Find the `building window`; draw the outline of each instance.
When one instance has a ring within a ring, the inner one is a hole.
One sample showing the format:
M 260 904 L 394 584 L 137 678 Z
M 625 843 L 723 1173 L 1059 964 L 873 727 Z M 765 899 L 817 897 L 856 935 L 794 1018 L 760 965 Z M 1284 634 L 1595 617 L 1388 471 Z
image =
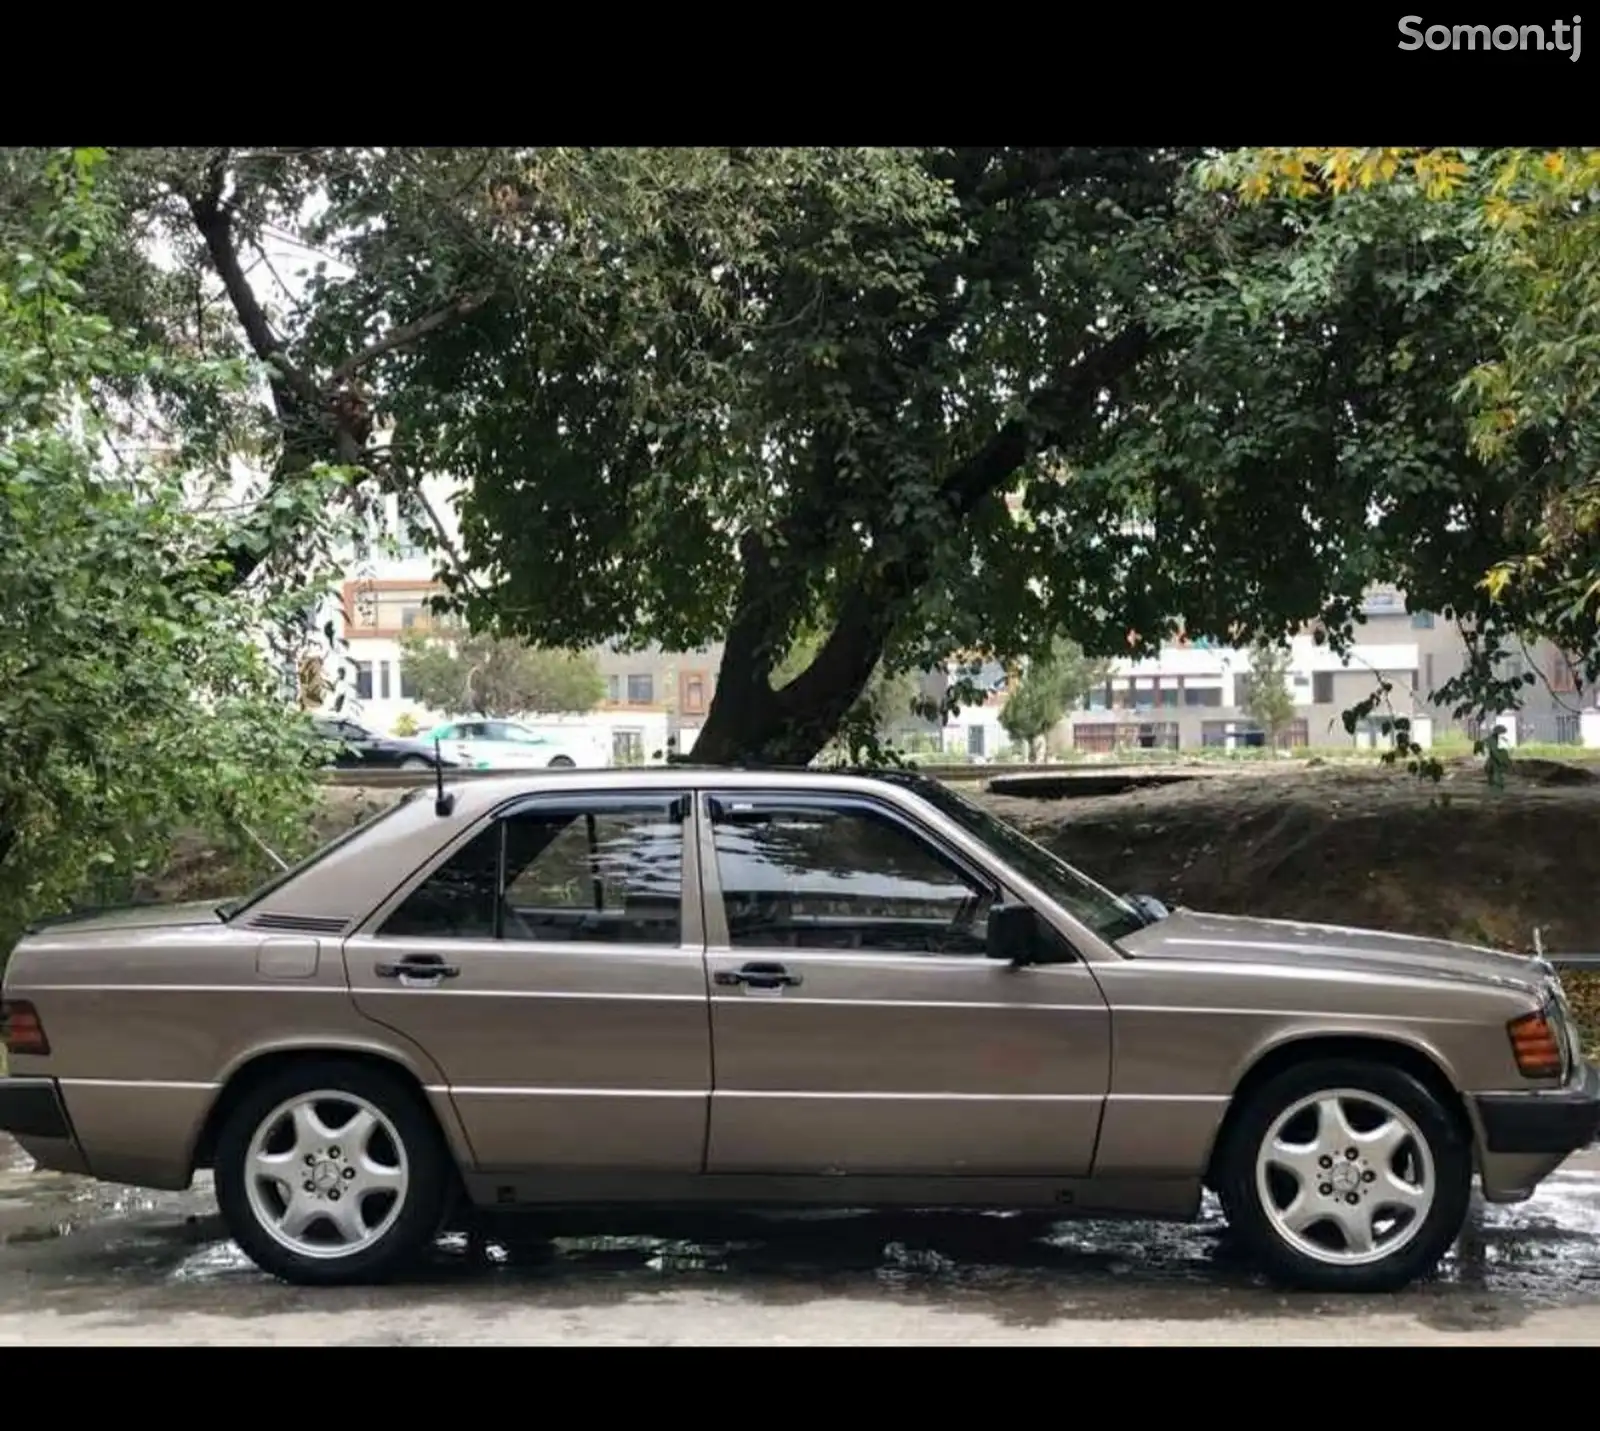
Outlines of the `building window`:
M 1314 674 L 1312 679 L 1313 691 L 1313 703 L 1318 704 L 1331 704 L 1334 700 L 1334 672 L 1319 672 Z
M 1222 692 L 1220 687 L 1196 687 L 1186 686 L 1183 692 L 1183 705 L 1190 707 L 1221 707 Z
M 414 514 L 401 511 L 398 515 L 396 526 L 397 551 L 401 559 L 412 559 L 425 554 L 433 544 L 436 535 L 426 517 L 419 513 Z
M 433 584 L 422 582 L 402 587 L 387 587 L 368 582 L 354 582 L 347 590 L 347 604 L 351 626 L 369 632 L 397 632 L 405 630 L 426 630 L 452 624 L 449 620 L 434 614 L 429 602 L 441 590 Z
M 1563 654 L 1556 652 L 1551 657 L 1549 665 L 1549 684 L 1553 693 L 1564 694 L 1576 693 L 1579 685 L 1574 664 Z
M 1180 692 L 1174 688 L 1167 688 L 1159 692 L 1159 704 L 1165 708 L 1176 708 L 1179 704 Z
M 704 712 L 706 703 L 705 683 L 702 677 L 695 675 L 686 679 L 684 690 L 683 708 L 685 713 L 700 714 Z
M 629 704 L 651 704 L 654 698 L 653 677 L 647 673 L 642 675 L 628 675 L 627 680 L 627 699 Z
M 621 680 L 620 676 L 613 674 L 606 677 L 606 700 L 617 703 L 621 698 Z
M 985 752 L 985 728 L 981 723 L 968 726 L 966 736 L 967 752 L 969 756 L 983 756 Z
M 1434 667 L 1434 655 L 1429 653 L 1424 655 L 1424 677 L 1425 689 L 1423 693 L 1425 698 L 1431 700 L 1435 688 Z
M 357 698 L 361 700 L 371 700 L 373 695 L 373 663 L 366 661 L 355 661 L 353 664 L 355 676 L 355 687 Z
M 1411 614 L 1411 624 L 1414 629 L 1432 629 L 1434 625 L 1434 616 L 1432 612 L 1420 611 Z
M 379 699 L 386 700 L 390 699 L 390 669 L 391 663 L 386 661 L 376 662 L 378 681 L 378 693 Z
M 398 663 L 398 676 L 399 694 L 402 699 L 412 700 L 419 699 L 414 679 L 408 672 L 403 662 Z

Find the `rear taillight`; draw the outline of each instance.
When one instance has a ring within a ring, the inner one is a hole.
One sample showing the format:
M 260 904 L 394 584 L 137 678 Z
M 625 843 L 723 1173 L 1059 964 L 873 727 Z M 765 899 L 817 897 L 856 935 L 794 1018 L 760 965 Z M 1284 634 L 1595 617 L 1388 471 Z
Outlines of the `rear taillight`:
M 29 1001 L 13 1000 L 0 1003 L 0 1040 L 10 1055 L 48 1056 L 51 1050 L 37 1012 Z
M 1563 1044 L 1558 1030 L 1550 1018 L 1542 1011 L 1525 1015 L 1509 1022 L 1508 1030 L 1516 1063 L 1523 1076 L 1530 1078 L 1560 1077 L 1564 1071 Z

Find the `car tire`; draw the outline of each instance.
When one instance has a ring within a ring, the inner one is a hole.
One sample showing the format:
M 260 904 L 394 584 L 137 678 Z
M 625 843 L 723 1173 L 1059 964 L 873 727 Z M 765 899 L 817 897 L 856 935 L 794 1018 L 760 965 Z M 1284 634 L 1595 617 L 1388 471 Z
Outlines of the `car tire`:
M 550 760 L 548 768 L 560 768 L 564 769 L 575 768 L 575 763 L 570 757 L 563 755 L 557 755 Z
M 1370 1293 L 1396 1291 L 1431 1272 L 1461 1233 L 1469 1208 L 1473 1160 L 1470 1138 L 1440 1098 L 1413 1075 L 1381 1062 L 1329 1058 L 1291 1067 L 1249 1094 L 1239 1109 L 1219 1163 L 1216 1189 L 1234 1235 L 1251 1260 L 1275 1282 L 1305 1291 Z
M 384 1282 L 416 1260 L 438 1234 L 453 1185 L 448 1151 L 426 1102 L 401 1077 L 364 1063 L 337 1058 L 291 1063 L 250 1088 L 228 1112 L 219 1131 L 214 1166 L 216 1194 L 222 1217 L 236 1243 L 259 1268 L 291 1284 L 328 1286 Z
M 433 762 L 417 756 L 408 756 L 401 761 L 398 768 L 403 771 L 428 771 L 434 769 Z

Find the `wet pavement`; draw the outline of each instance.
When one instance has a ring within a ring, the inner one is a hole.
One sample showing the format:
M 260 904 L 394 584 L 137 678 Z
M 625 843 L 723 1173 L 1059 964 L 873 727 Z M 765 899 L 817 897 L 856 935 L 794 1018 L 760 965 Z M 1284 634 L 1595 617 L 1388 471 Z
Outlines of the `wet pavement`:
M 184 1194 L 149 1193 L 35 1171 L 15 1147 L 0 1137 L 0 1343 L 567 1344 L 1215 1343 L 1600 1342 L 1600 1151 L 1578 1155 L 1526 1205 L 1477 1208 L 1467 1234 L 1435 1280 L 1381 1299 L 1285 1295 L 1262 1286 L 1233 1260 L 1214 1207 L 1196 1226 L 1070 1221 L 982 1215 L 821 1213 L 801 1216 L 626 1214 L 588 1225 L 512 1219 L 479 1240 L 445 1239 L 429 1263 L 402 1286 L 317 1291 L 288 1287 L 258 1273 L 226 1238 L 206 1184 Z

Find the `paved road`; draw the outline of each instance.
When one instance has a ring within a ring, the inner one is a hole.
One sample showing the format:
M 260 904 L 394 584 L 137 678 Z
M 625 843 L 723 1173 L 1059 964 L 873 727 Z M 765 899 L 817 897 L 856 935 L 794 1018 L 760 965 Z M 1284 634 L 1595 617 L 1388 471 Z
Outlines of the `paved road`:
M 642 1216 L 552 1242 L 514 1225 L 481 1247 L 442 1246 L 431 1265 L 405 1287 L 314 1292 L 286 1287 L 258 1274 L 224 1237 L 207 1188 L 180 1195 L 141 1193 L 32 1171 L 11 1145 L 0 1142 L 0 1344 L 433 1344 L 448 1343 L 695 1344 L 1259 1343 L 1600 1342 L 1600 1152 L 1576 1157 L 1529 1205 L 1484 1209 L 1436 1281 L 1394 1298 L 1334 1299 L 1282 1295 L 1261 1287 L 1229 1260 L 1214 1217 L 1192 1227 L 1072 1222 L 1045 1224 L 995 1217 L 828 1215 L 801 1218 L 701 1217 L 672 1224 Z

